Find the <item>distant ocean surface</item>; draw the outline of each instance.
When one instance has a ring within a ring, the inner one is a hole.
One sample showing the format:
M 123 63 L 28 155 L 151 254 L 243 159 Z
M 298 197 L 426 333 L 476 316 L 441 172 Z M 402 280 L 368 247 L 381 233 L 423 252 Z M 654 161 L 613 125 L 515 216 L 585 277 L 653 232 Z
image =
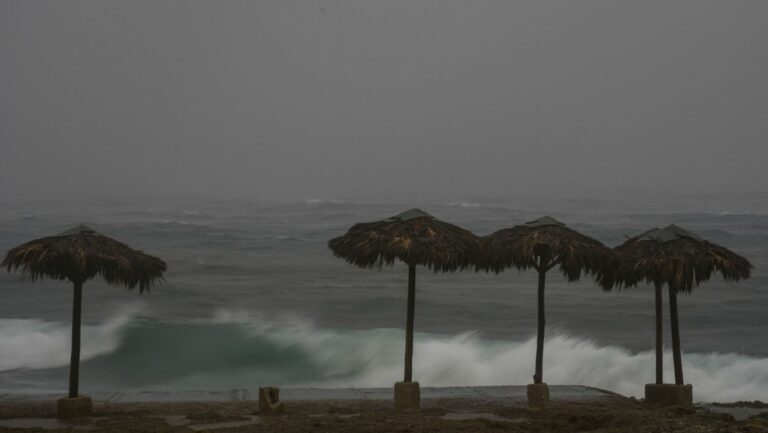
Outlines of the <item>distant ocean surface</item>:
M 362 270 L 332 256 L 326 241 L 343 234 L 353 223 L 380 219 L 414 207 L 415 203 L 367 203 L 321 200 L 277 204 L 256 201 L 187 199 L 174 202 L 113 200 L 85 204 L 0 202 L 0 251 L 84 223 L 133 247 L 163 258 L 169 264 L 165 282 L 143 295 L 93 279 L 85 285 L 81 391 L 217 390 L 273 384 L 284 386 L 390 386 L 402 377 L 407 268 L 401 264 L 379 270 Z M 418 206 L 438 217 L 483 235 L 548 214 L 612 247 L 646 229 L 675 222 L 748 258 L 755 267 L 752 279 L 735 284 L 715 277 L 679 300 L 686 381 L 694 384 L 694 398 L 699 401 L 768 400 L 768 211 L 763 200 L 721 200 L 700 198 L 671 203 L 562 200 L 521 205 L 511 201 L 483 199 L 422 203 Z M 414 376 L 423 386 L 525 384 L 531 381 L 535 352 L 536 302 L 535 275 L 511 270 L 497 275 L 468 271 L 438 275 L 422 269 L 417 272 L 416 329 Z M 652 288 L 641 287 L 605 294 L 588 278 L 570 285 L 554 270 L 548 276 L 544 380 L 551 384 L 586 384 L 640 397 L 645 384 L 654 380 L 654 325 Z M 72 290 L 68 283 L 48 280 L 33 283 L 3 270 L 0 276 L 0 392 L 62 392 L 66 390 Z M 667 351 L 665 379 L 672 381 L 671 353 Z

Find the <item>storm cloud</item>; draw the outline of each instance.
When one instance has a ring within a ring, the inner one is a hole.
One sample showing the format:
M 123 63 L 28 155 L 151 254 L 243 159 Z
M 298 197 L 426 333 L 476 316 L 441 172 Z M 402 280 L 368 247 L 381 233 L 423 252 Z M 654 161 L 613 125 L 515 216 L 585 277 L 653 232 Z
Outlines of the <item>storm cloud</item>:
M 763 1 L 458 1 L 393 0 L 229 1 L 48 1 L 0 0 L 0 199 L 188 195 L 303 199 L 313 197 L 354 198 L 537 194 L 588 197 L 642 193 L 765 190 L 768 149 L 768 3 Z

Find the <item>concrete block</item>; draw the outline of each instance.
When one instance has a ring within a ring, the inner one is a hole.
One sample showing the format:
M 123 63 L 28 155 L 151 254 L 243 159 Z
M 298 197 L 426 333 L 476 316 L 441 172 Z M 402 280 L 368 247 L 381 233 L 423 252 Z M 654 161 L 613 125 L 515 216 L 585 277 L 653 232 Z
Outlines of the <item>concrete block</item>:
M 539 408 L 548 406 L 550 402 L 550 397 L 548 385 L 544 383 L 539 384 L 529 384 L 527 387 L 527 395 L 530 408 Z
M 284 403 L 279 401 L 279 387 L 259 387 L 259 416 L 274 416 L 283 414 L 284 410 Z
M 394 388 L 394 397 L 396 410 L 401 411 L 418 411 L 420 408 L 420 386 L 418 382 L 396 382 Z
M 645 389 L 645 402 L 652 405 L 659 406 L 676 406 L 693 407 L 692 396 L 692 385 L 660 384 L 646 384 Z
M 85 396 L 79 396 L 72 398 L 62 398 L 57 401 L 57 417 L 60 419 L 71 419 L 91 417 L 93 415 L 92 404 L 92 398 Z

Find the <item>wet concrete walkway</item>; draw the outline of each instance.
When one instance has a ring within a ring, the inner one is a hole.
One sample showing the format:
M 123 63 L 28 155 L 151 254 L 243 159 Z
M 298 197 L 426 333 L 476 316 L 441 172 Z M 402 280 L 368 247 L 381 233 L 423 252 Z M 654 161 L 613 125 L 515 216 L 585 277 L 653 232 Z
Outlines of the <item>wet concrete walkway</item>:
M 167 392 L 157 391 L 135 392 L 118 392 L 108 393 L 102 392 L 86 393 L 96 402 L 210 402 L 233 401 L 251 401 L 258 400 L 258 389 L 236 389 L 225 391 L 181 391 Z M 285 401 L 350 400 L 393 400 L 393 388 L 280 388 L 280 400 Z M 461 387 L 421 387 L 421 399 L 439 399 L 466 398 L 478 400 L 527 400 L 527 387 L 523 386 L 483 386 Z M 587 386 L 575 385 L 550 385 L 550 393 L 553 400 L 573 401 L 615 398 L 616 394 Z M 55 400 L 65 395 L 61 394 L 0 394 L 0 402 L 11 402 Z

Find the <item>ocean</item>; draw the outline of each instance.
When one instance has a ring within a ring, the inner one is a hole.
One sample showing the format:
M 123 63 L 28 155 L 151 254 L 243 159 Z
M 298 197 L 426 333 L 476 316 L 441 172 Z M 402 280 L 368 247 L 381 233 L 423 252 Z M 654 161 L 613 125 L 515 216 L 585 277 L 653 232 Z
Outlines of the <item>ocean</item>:
M 81 391 L 216 390 L 256 387 L 267 384 L 308 387 L 388 387 L 402 378 L 407 269 L 403 264 L 371 270 L 358 269 L 331 255 L 326 241 L 345 232 L 353 223 L 385 218 L 418 204 L 402 202 L 362 202 L 316 199 L 294 202 L 190 198 L 175 200 L 103 200 L 96 202 L 0 202 L 0 252 L 37 237 L 55 234 L 81 223 L 167 261 L 166 280 L 144 295 L 94 279 L 84 286 Z M 747 257 L 755 267 L 752 279 L 736 283 L 714 278 L 679 300 L 684 369 L 697 401 L 768 400 L 768 275 L 768 209 L 761 199 L 696 197 L 666 202 L 561 199 L 520 204 L 515 200 L 473 198 L 467 200 L 419 203 L 417 207 L 482 235 L 548 214 L 612 247 L 645 229 L 675 223 Z M 439 275 L 420 268 L 417 272 L 414 378 L 424 386 L 500 385 L 530 384 L 534 365 L 536 321 L 536 275 L 512 270 L 495 275 L 471 270 Z M 654 381 L 654 325 L 652 288 L 643 286 L 605 294 L 589 277 L 570 284 L 553 270 L 546 281 L 547 335 L 544 357 L 544 381 L 553 384 L 586 384 L 641 398 L 644 384 Z M 3 270 L 0 277 L 0 393 L 65 392 L 67 384 L 72 287 L 64 282 L 48 280 L 33 282 Z M 672 357 L 667 346 L 665 379 L 672 382 Z

